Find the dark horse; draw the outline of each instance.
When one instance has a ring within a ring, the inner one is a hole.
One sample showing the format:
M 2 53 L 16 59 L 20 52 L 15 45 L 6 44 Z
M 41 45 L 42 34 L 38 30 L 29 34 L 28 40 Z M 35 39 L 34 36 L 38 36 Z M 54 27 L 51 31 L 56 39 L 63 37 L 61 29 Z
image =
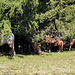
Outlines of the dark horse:
M 31 53 L 35 54 L 39 54 L 46 55 L 46 54 L 42 52 L 41 48 L 41 44 L 38 42 L 33 42 L 33 52 Z
M 39 47 L 42 45 L 37 42 L 33 42 L 33 54 L 42 54 L 41 48 Z
M 64 41 L 63 39 L 63 45 L 67 47 L 69 47 L 69 51 L 71 51 L 71 48 L 75 42 L 75 39 L 71 39 L 73 40 L 70 40 L 70 42 L 68 41 Z
M 47 44 L 47 48 L 49 51 L 50 53 L 51 51 L 51 47 L 53 47 L 58 46 L 59 50 L 59 52 L 62 52 L 63 46 L 63 41 L 59 39 L 56 40 L 55 38 L 47 37 L 42 41 L 45 42 Z
M 10 56 L 15 56 L 16 54 L 14 48 L 14 34 L 9 35 L 11 34 L 9 34 L 6 39 L 4 35 L 5 34 L 0 34 L 0 46 L 5 45 L 3 44 L 8 44 L 11 49 L 9 53 L 10 54 L 12 55 Z

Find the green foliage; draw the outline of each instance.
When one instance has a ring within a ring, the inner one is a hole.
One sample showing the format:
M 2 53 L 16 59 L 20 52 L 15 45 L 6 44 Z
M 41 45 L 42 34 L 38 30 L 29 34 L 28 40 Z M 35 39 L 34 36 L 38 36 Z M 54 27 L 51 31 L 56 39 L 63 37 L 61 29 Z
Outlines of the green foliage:
M 12 33 L 11 28 L 11 22 L 10 24 L 9 20 L 2 20 L 0 23 L 0 34 L 3 34 L 5 38 L 10 34 Z
M 61 36 L 65 39 L 69 38 L 70 39 L 75 38 L 74 34 L 75 36 L 75 31 L 74 33 L 75 29 L 75 12 L 74 14 L 75 10 L 75 5 L 69 5 L 71 6 L 67 6 L 61 10 L 60 9 L 59 15 L 59 19 L 56 19 L 56 23 L 58 30 L 58 31 L 63 33 L 63 36 Z M 62 31 L 61 32 L 61 30 L 62 30 Z
M 8 19 L 10 23 L 11 21 L 11 25 L 13 29 L 14 34 L 20 35 L 24 35 L 30 39 L 37 40 L 37 41 L 41 39 L 42 39 L 48 35 L 46 34 L 50 34 L 51 36 L 51 34 L 55 35 L 55 33 L 51 33 L 54 31 L 59 32 L 61 34 L 61 38 L 67 39 L 68 38 L 70 39 L 75 38 L 75 1 L 73 0 L 46 0 L 48 1 L 44 0 L 45 1 L 39 0 L 0 0 L 0 22 L 3 23 L 3 19 L 6 24 L 5 24 L 7 28 L 7 29 L 5 29 L 6 32 L 7 30 L 8 29 L 10 29 L 9 25 L 6 25 L 9 23 L 6 23 L 5 18 L 7 21 Z M 3 32 L 1 28 L 0 28 L 2 32 Z M 39 37 L 36 36 L 38 35 Z M 2 27 L 1 25 L 0 27 Z M 57 34 L 58 36 L 58 33 Z

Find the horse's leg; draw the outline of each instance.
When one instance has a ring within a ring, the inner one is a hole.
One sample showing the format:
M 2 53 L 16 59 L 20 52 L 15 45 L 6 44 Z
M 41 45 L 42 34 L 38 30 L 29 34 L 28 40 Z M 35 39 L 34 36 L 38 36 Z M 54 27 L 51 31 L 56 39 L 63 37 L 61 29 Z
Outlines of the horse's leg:
M 72 44 L 71 46 L 70 44 L 69 51 L 71 51 Z
M 51 51 L 50 47 L 46 48 L 48 49 L 48 53 L 52 52 Z
M 63 45 L 64 45 L 62 40 L 61 49 L 63 52 Z
M 59 52 L 62 52 L 62 49 L 60 45 L 59 48 Z
M 9 53 L 12 57 L 16 56 L 16 53 L 14 49 L 12 47 Z
M 9 53 L 9 55 L 10 53 L 12 57 L 16 56 L 16 53 L 14 47 L 14 40 L 13 43 L 9 45 L 11 49 Z
M 16 53 L 13 45 L 12 52 L 13 56 L 16 56 Z
M 13 54 L 13 56 L 16 56 L 16 53 L 14 47 L 14 40 L 13 42 L 12 48 Z
M 50 48 L 49 50 L 49 54 L 51 52 Z
M 62 42 L 61 40 L 60 45 L 58 45 L 59 47 L 59 52 L 62 52 L 63 48 L 63 40 Z
M 71 48 L 74 43 L 75 42 L 71 43 L 73 42 L 70 43 L 69 51 L 71 51 Z
M 63 46 L 63 44 L 59 45 L 59 52 L 62 52 Z
M 51 51 L 51 42 L 49 45 L 49 54 Z
M 50 47 L 50 43 L 47 43 L 48 52 L 50 53 L 51 51 Z

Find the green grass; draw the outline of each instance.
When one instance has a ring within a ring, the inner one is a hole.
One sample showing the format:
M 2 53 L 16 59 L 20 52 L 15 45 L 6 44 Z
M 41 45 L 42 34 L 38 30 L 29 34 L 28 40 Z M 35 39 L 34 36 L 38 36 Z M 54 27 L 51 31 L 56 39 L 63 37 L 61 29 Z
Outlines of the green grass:
M 60 53 L 56 52 L 53 52 L 49 54 L 45 55 L 25 55 L 17 54 L 17 56 L 12 58 L 8 56 L 0 56 L 0 75 L 75 75 L 75 51 L 65 51 Z

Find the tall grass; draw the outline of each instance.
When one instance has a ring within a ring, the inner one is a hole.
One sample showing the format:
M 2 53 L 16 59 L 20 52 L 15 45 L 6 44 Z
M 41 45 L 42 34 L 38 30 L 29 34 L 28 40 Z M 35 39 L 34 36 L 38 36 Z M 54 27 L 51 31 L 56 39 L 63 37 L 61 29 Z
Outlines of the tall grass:
M 49 54 L 45 55 L 25 55 L 17 54 L 17 56 L 12 58 L 8 56 L 0 56 L 0 75 L 75 75 L 75 51 L 67 51 L 59 53 L 55 52 L 55 53 L 53 52 Z

